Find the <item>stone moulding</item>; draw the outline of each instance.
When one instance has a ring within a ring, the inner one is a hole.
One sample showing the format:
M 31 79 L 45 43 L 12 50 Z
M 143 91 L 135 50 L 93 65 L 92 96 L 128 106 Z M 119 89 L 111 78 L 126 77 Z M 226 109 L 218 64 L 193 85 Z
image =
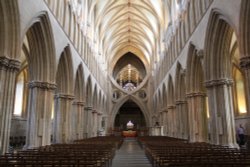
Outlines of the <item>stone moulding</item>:
M 242 57 L 240 60 L 240 67 L 243 69 L 250 69 L 250 56 L 244 56 L 246 57 Z
M 21 64 L 18 60 L 12 59 L 5 57 L 0 57 L 0 70 L 4 70 L 11 69 L 18 71 L 20 69 L 21 65 Z
M 49 90 L 55 90 L 56 88 L 56 84 L 47 82 L 33 81 L 32 81 L 28 84 L 29 88 L 39 88 Z
M 72 100 L 76 97 L 75 96 L 66 94 L 57 94 L 56 93 L 55 98 L 60 98 L 65 99 Z
M 232 85 L 233 84 L 233 80 L 232 79 L 228 79 L 226 78 L 224 79 L 220 79 L 210 80 L 205 82 L 205 86 L 208 88 L 211 87 L 225 85 Z

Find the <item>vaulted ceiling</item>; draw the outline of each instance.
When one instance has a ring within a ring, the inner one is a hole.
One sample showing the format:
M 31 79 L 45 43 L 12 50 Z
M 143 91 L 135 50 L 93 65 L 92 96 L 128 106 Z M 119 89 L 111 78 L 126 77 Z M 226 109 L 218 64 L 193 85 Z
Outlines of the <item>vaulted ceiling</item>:
M 159 51 L 159 47 L 162 40 L 161 38 L 163 31 L 164 23 L 164 5 L 162 0 L 89 0 L 89 12 L 92 13 L 88 19 L 93 23 L 94 22 L 95 31 L 96 43 L 98 45 L 99 49 L 107 62 L 113 61 L 114 56 L 121 56 L 118 54 L 123 54 L 127 52 L 131 52 L 134 53 L 142 59 L 146 59 L 148 63 L 155 61 L 154 55 L 155 57 Z

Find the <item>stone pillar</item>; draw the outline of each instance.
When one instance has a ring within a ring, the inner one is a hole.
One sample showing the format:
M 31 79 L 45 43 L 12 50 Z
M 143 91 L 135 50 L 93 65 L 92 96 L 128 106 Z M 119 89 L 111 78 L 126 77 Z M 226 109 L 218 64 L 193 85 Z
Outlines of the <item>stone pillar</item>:
M 72 136 L 73 136 L 72 140 L 83 139 L 84 135 L 84 105 L 85 103 L 81 101 L 74 101 L 73 104 L 73 109 L 74 107 L 72 114 L 73 112 L 72 120 L 71 118 L 72 123 L 70 124 L 73 124 L 71 132 L 72 132 Z
M 55 143 L 68 143 L 70 140 L 71 128 L 70 124 L 72 108 L 72 104 L 74 97 L 75 96 L 64 94 L 57 94 L 55 97 L 55 108 L 54 127 L 54 137 Z
M 92 107 L 90 106 L 88 106 L 83 109 L 85 110 L 84 113 L 85 120 L 84 123 L 85 121 L 84 126 L 84 131 L 86 138 L 92 137 L 91 136 L 92 129 L 91 125 L 92 113 Z
M 162 110 L 160 111 L 159 112 L 159 125 L 162 126 L 163 126 L 163 114 Z
M 192 142 L 207 142 L 208 140 L 208 125 L 206 109 L 205 96 L 206 96 L 205 93 L 201 92 L 196 92 L 198 93 L 191 93 L 187 94 L 188 102 L 188 107 L 189 115 L 188 113 L 189 131 L 189 141 Z
M 240 68 L 244 70 L 245 78 L 245 83 L 246 97 L 247 111 L 247 115 L 250 116 L 250 56 L 244 56 L 246 57 L 242 57 L 240 60 L 240 65 L 242 67 Z
M 187 139 L 188 127 L 188 116 L 187 112 L 186 101 L 179 100 L 177 101 L 176 102 L 176 109 L 177 121 L 176 126 L 177 124 L 177 136 L 178 138 Z
M 97 114 L 97 130 L 99 131 L 102 127 L 101 122 L 102 124 L 102 114 L 103 113 L 99 112 Z
M 234 110 L 233 106 L 232 85 L 233 81 L 230 79 L 219 79 L 217 80 L 211 80 L 206 82 L 207 92 L 208 96 L 209 106 L 211 125 L 210 129 L 211 133 L 211 143 L 214 144 L 227 145 L 233 147 L 237 147 L 235 133 L 235 129 Z
M 168 124 L 167 120 L 168 122 L 167 117 L 167 112 L 168 112 L 167 108 L 163 108 L 162 112 L 163 114 L 163 132 L 164 136 L 167 136 L 168 132 L 167 134 L 167 122 Z
M 16 79 L 16 75 L 20 67 L 20 62 L 16 60 L 7 58 L 8 57 L 0 57 L 0 155 L 4 154 L 4 153 L 8 152 L 9 141 L 10 131 L 11 124 L 12 114 L 14 110 L 15 93 Z
M 168 125 L 167 124 L 168 128 L 168 136 L 173 137 L 175 137 L 175 133 L 176 131 L 174 130 L 177 130 L 175 126 L 176 122 L 175 117 L 175 107 L 174 105 L 170 105 L 169 107 L 168 105 L 168 111 L 167 115 Z
M 90 136 L 95 137 L 97 136 L 97 122 L 98 124 L 97 119 L 97 113 L 98 113 L 96 109 L 93 109 L 92 112 L 92 122 L 91 126 L 92 124 L 91 130 L 92 128 L 92 135 Z
M 53 103 L 54 91 L 56 89 L 56 85 L 53 83 L 34 81 L 33 81 L 29 83 L 29 95 L 28 110 L 28 114 L 26 140 L 26 148 L 30 148 L 42 146 L 46 145 L 50 145 L 51 141 L 51 125 L 52 121 L 51 120 Z

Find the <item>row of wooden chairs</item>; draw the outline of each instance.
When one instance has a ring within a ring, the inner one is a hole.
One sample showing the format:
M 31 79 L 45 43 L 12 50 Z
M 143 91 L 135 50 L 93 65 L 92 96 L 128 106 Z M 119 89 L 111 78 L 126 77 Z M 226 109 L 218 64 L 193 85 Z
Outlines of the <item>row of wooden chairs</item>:
M 190 143 L 187 141 L 169 137 L 157 136 L 149 136 L 145 137 L 139 137 L 138 140 L 145 148 L 145 152 L 150 161 L 154 167 L 250 167 L 250 153 L 246 150 L 241 150 L 234 148 L 230 148 L 226 146 L 214 145 L 206 143 Z
M 122 138 L 114 137 L 94 137 L 96 138 L 91 138 L 83 140 L 78 140 L 70 144 L 54 144 L 37 148 L 19 151 L 15 153 L 7 153 L 0 157 L 0 167 L 111 167 L 113 158 L 115 154 L 117 147 L 122 142 Z

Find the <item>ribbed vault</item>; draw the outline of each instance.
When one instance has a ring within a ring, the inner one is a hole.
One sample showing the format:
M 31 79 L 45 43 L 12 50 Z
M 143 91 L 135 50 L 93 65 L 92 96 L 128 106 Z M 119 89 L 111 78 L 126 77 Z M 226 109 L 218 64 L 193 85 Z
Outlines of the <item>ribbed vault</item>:
M 104 56 L 104 59 L 110 62 L 119 50 L 131 46 L 135 47 L 143 53 L 148 62 L 153 61 L 151 56 L 155 55 L 156 49 L 160 41 L 159 36 L 160 38 L 161 29 L 163 22 L 163 5 L 161 0 L 146 0 L 148 1 L 140 0 L 95 0 L 91 1 L 90 10 L 91 13 L 95 13 L 88 20 L 94 20 L 94 25 L 97 29 L 94 35 L 98 41 L 96 41 L 99 45 L 99 50 L 102 50 Z

